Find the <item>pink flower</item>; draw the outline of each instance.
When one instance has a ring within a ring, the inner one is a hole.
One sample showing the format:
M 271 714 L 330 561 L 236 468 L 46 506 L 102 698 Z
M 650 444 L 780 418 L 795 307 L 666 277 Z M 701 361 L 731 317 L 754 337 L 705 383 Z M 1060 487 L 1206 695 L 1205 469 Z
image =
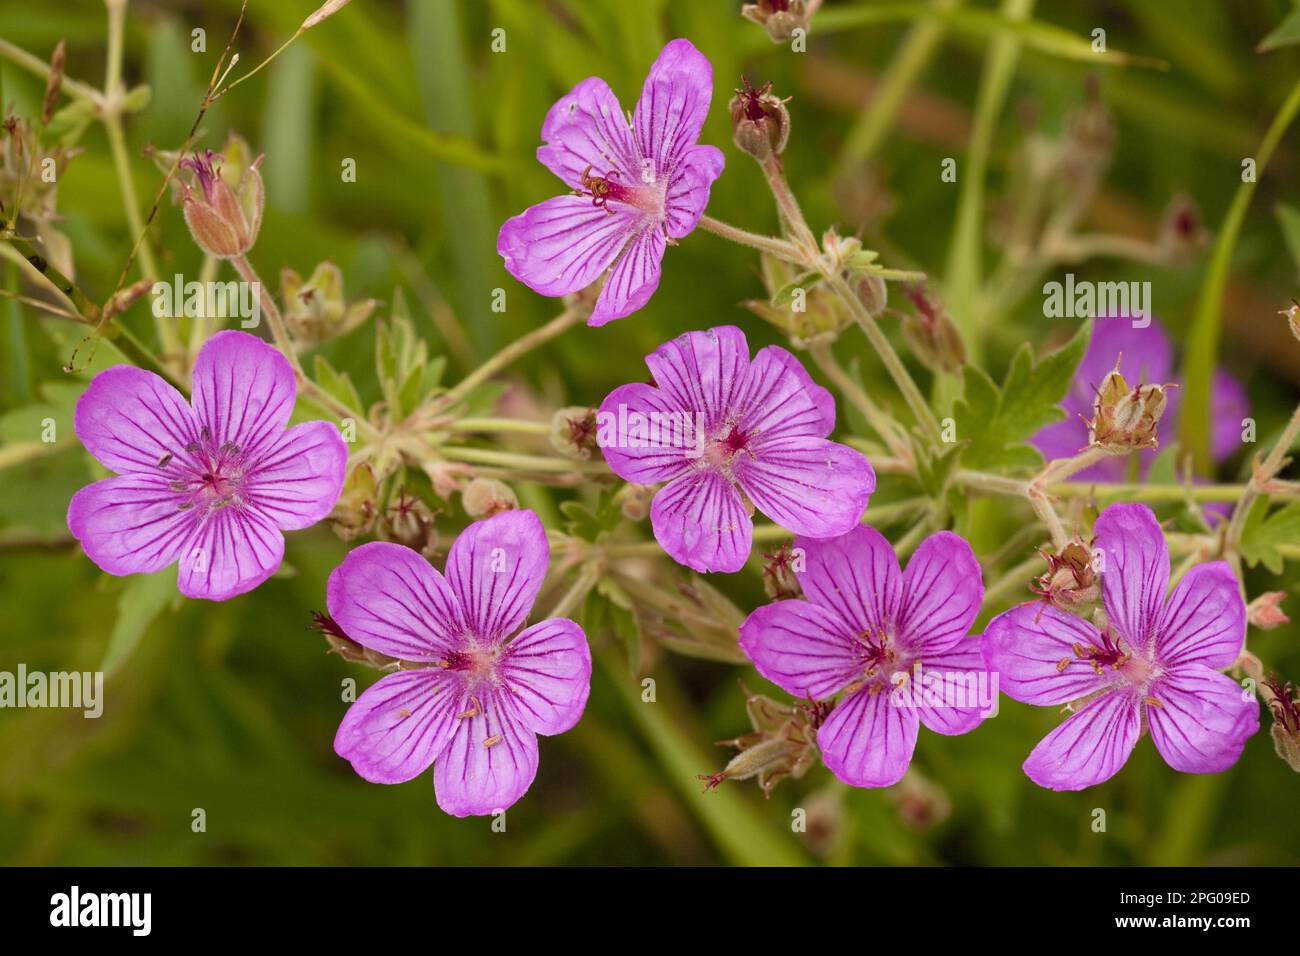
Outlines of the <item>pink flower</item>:
M 1025 774 L 1041 786 L 1056 790 L 1078 790 L 1109 780 L 1124 764 L 1147 729 L 1163 759 L 1176 770 L 1192 773 L 1221 772 L 1236 762 L 1248 737 L 1259 729 L 1258 707 L 1252 695 L 1218 670 L 1234 663 L 1245 638 L 1245 607 L 1229 565 L 1221 561 L 1200 564 L 1187 573 L 1167 599 L 1171 568 L 1163 534 L 1150 508 L 1140 504 L 1118 504 L 1108 507 L 1097 520 L 1095 546 L 1103 553 L 1102 594 L 1109 625 L 1103 632 L 1090 622 L 1036 601 L 998 615 L 987 625 L 982 648 L 989 669 L 999 671 L 1001 688 L 1016 701 L 1046 706 L 1072 704 L 1076 712 L 1040 742 L 1024 763 Z
M 780 347 L 764 347 L 751 362 L 746 339 L 739 328 L 727 326 L 683 334 L 645 358 L 656 384 L 627 384 L 608 394 L 599 411 L 597 440 L 611 469 L 628 482 L 665 485 L 655 496 L 650 511 L 655 537 L 673 559 L 698 571 L 738 571 L 750 555 L 754 507 L 783 527 L 811 538 L 832 538 L 856 527 L 875 487 L 875 475 L 866 457 L 826 438 L 835 425 L 834 400 L 827 390 L 815 384 L 794 356 Z
M 583 713 L 589 692 L 591 661 L 585 633 L 574 621 L 558 618 L 541 621 L 519 632 L 534 603 L 548 568 L 549 547 L 545 531 L 534 512 L 515 510 L 470 525 L 451 546 L 444 577 L 412 549 L 385 542 L 368 543 L 350 552 L 328 581 L 328 612 L 351 639 L 376 652 L 402 660 L 402 668 L 368 688 L 346 713 L 335 738 L 334 748 L 366 781 L 395 784 L 413 779 L 433 764 L 436 801 L 445 812 L 457 816 L 494 814 L 511 806 L 529 789 L 538 768 L 537 734 L 555 735 L 573 728 Z
M 817 699 L 845 692 L 816 734 L 823 761 L 839 779 L 855 787 L 885 787 L 900 781 L 910 764 L 921 723 L 942 735 L 964 734 L 978 725 L 996 700 L 996 687 L 990 688 L 977 641 L 966 637 L 980 609 L 984 591 L 980 567 L 966 541 L 952 532 L 940 532 L 925 539 L 902 572 L 890 542 L 872 527 L 863 525 L 829 542 L 796 538 L 796 548 L 804 551 L 806 567 L 796 575 L 807 599 L 781 601 L 756 609 L 741 626 L 740 644 L 761 674 L 794 696 Z
M 587 324 L 596 327 L 633 313 L 645 305 L 658 286 L 666 245 L 691 233 L 706 207 L 712 182 L 721 174 L 725 159 L 716 147 L 696 144 L 709 108 L 712 92 L 712 64 L 688 41 L 680 38 L 667 44 L 650 70 L 630 124 L 607 82 L 594 76 L 583 81 L 553 106 L 543 125 L 538 159 L 575 192 L 549 199 L 508 220 L 500 230 L 497 249 L 510 273 L 538 293 L 558 297 L 590 286 L 607 268 L 613 267 Z
M 157 374 L 122 364 L 97 374 L 77 404 L 74 429 L 85 448 L 105 467 L 118 474 L 78 490 L 69 504 L 67 523 L 89 558 L 103 570 L 115 575 L 155 572 L 179 561 L 178 587 L 187 596 L 221 601 L 256 588 L 280 566 L 284 549 L 283 530 L 301 530 L 329 515 L 341 491 L 348 451 L 335 425 L 324 421 L 307 422 L 285 430 L 296 401 L 296 383 L 289 363 L 279 351 L 245 332 L 222 331 L 205 342 L 193 369 L 191 403 Z

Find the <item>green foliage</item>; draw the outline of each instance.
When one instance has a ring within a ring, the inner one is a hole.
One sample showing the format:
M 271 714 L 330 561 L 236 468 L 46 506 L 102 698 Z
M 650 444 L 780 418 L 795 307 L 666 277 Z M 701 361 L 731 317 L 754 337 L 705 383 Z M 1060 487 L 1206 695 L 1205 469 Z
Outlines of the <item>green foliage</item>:
M 1241 548 L 1243 555 L 1251 566 L 1261 564 L 1273 574 L 1282 574 L 1284 560 L 1278 546 L 1300 544 L 1300 502 L 1292 502 L 1270 513 L 1269 500 L 1264 496 L 1253 503 L 1242 531 Z

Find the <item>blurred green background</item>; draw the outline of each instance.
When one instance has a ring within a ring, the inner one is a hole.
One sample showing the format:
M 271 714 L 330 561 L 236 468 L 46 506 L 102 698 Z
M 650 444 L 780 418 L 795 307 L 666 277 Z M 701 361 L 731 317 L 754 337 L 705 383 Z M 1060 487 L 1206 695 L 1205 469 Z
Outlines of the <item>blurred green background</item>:
M 643 704 L 609 633 L 590 635 L 601 649 L 586 717 L 571 733 L 541 740 L 540 774 L 499 835 L 486 819 L 452 820 L 435 807 L 429 774 L 396 788 L 366 784 L 332 750 L 343 677 L 375 678 L 329 655 L 306 626 L 345 547 L 325 526 L 289 536 L 285 571 L 256 591 L 221 605 L 173 601 L 174 588 L 105 577 L 70 542 L 62 519 L 70 496 L 92 473 L 71 431 L 70 408 L 82 385 L 62 372 L 77 331 L 13 301 L 0 301 L 0 440 L 28 442 L 42 417 L 56 417 L 61 441 L 55 453 L 0 470 L 0 670 L 96 670 L 114 647 L 104 717 L 89 721 L 67 710 L 0 711 L 0 860 L 7 864 L 1156 864 L 1295 864 L 1300 858 L 1296 776 L 1274 754 L 1265 725 L 1232 772 L 1204 778 L 1171 772 L 1145 739 L 1117 778 L 1084 794 L 1049 794 L 1027 780 L 1019 764 L 1058 715 L 1003 699 L 1002 713 L 965 738 L 922 733 L 913 766 L 930 786 L 908 794 L 842 789 L 820 765 L 765 799 L 751 781 L 706 794 L 695 775 L 720 769 L 730 752 L 711 743 L 748 730 L 738 679 L 781 698 L 750 669 L 647 650 L 641 670 L 657 680 L 657 703 Z M 729 167 L 714 187 L 709 214 L 752 230 L 774 232 L 777 218 L 758 168 L 732 146 L 725 102 L 743 74 L 794 98 L 786 169 L 812 223 L 859 230 L 886 265 L 928 270 L 944 290 L 955 218 L 970 162 L 954 184 L 939 181 L 941 159 L 967 157 L 973 135 L 987 134 L 987 194 L 976 220 L 976 247 L 985 242 L 1028 111 L 1042 130 L 1059 130 L 1093 76 L 1119 127 L 1114 164 L 1084 219 L 1095 228 L 1151 238 L 1172 195 L 1191 195 L 1216 234 L 1265 129 L 1300 73 L 1294 45 L 1259 54 L 1255 46 L 1293 11 L 1288 0 L 1108 0 L 1006 4 L 1085 38 L 1102 26 L 1110 48 L 1166 60 L 1169 69 L 1097 65 L 1029 41 L 1011 66 L 1004 104 L 981 127 L 975 108 L 985 66 L 1006 44 L 1033 38 L 977 16 L 943 23 L 915 17 L 922 4 L 828 3 L 814 24 L 807 53 L 792 53 L 739 16 L 740 0 L 355 0 L 208 112 L 203 143 L 216 149 L 234 129 L 265 155 L 266 219 L 252 258 L 269 283 L 287 265 L 305 274 L 325 258 L 342 266 L 349 296 L 391 300 L 400 287 L 435 355 L 449 352 L 434 319 L 454 314 L 477 361 L 559 310 L 506 275 L 494 247 L 500 222 L 561 189 L 533 155 L 546 109 L 584 76 L 603 75 L 629 110 L 662 43 L 686 36 L 714 62 L 716 97 L 702 140 L 724 147 Z M 513 367 L 520 408 L 596 403 L 614 386 L 646 375 L 640 356 L 682 331 L 737 322 L 755 347 L 778 337 L 737 302 L 763 295 L 751 254 L 698 231 L 667 253 L 662 287 L 646 310 L 602 330 L 575 330 Z M 1297 399 L 1300 351 L 1276 313 L 1297 290 L 1297 262 L 1275 209 L 1299 198 L 1300 134 L 1285 135 L 1253 198 L 1230 263 L 1219 361 L 1246 383 L 1262 441 L 1275 433 Z M 149 83 L 153 99 L 125 124 L 142 209 L 161 182 L 143 147 L 175 148 L 183 140 L 239 8 L 237 0 L 139 1 L 129 7 L 124 61 L 128 86 Z M 92 123 L 58 187 L 58 208 L 82 286 L 103 298 L 112 290 L 132 243 L 103 127 Z M 44 59 L 66 37 L 68 75 L 99 86 L 105 70 L 106 14 L 96 0 L 38 4 L 0 0 L 0 37 Z M 1177 270 L 1100 260 L 1073 267 L 1080 277 L 1153 280 L 1158 314 L 1181 345 L 1208 267 L 1204 252 Z M 1064 341 L 1077 323 L 1045 319 L 1036 293 L 995 318 L 985 364 L 999 378 L 1015 344 Z M 316 5 L 310 0 L 250 0 L 236 75 L 275 49 Z M 933 41 L 886 127 L 869 128 L 865 109 L 918 23 L 929 23 Z M 169 201 L 152 236 L 163 272 L 196 275 L 201 258 Z M 376 401 L 370 323 L 323 348 Z M 1250 639 L 1267 668 L 1300 678 L 1300 632 L 1294 624 Z M 0 88 L 6 111 L 39 114 L 43 82 L 4 60 Z M 753 569 L 716 583 L 746 612 L 765 598 Z M 847 333 L 839 351 L 871 383 L 881 378 L 858 333 Z M 1251 571 L 1250 593 L 1295 587 L 1296 564 L 1280 575 Z M 523 498 L 550 522 L 567 492 L 527 489 Z M 986 533 L 995 545 L 1017 526 L 997 505 Z M 873 7 L 902 12 L 865 24 L 847 12 Z M 149 339 L 148 307 L 138 304 L 126 322 Z M 791 833 L 793 808 L 809 809 L 813 833 Z M 1220 470 L 1225 482 L 1248 474 L 1243 454 Z M 495 287 L 508 290 L 507 312 L 490 310 Z M 192 809 L 206 810 L 207 832 L 191 832 Z M 207 30 L 206 53 L 191 52 L 193 29 Z M 937 4 L 990 15 L 996 4 Z M 356 183 L 340 180 L 344 159 L 356 159 Z M 452 379 L 473 366 L 451 351 Z M 1106 810 L 1106 833 L 1093 833 L 1094 808 Z M 490 49 L 495 28 L 505 30 L 506 51 Z

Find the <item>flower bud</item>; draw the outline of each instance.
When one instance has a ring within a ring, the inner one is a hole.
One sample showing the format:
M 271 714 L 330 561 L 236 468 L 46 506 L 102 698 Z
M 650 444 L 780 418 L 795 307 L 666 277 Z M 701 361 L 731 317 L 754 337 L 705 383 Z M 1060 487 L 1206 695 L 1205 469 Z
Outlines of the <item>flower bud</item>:
M 734 138 L 737 147 L 761 162 L 784 151 L 789 135 L 789 114 L 784 104 L 788 101 L 777 98 L 771 93 L 772 85 L 769 81 L 756 90 L 742 75 L 743 89 L 737 89 L 730 103 L 730 109 Z
M 619 503 L 621 512 L 626 519 L 635 522 L 643 521 L 648 515 L 652 500 L 656 491 L 656 486 L 633 483 L 626 483 L 616 494 L 616 499 Z
M 569 458 L 580 460 L 587 460 L 598 454 L 596 409 L 583 406 L 572 406 L 560 409 L 552 415 L 550 438 L 551 445 L 558 452 Z
M 765 593 L 773 600 L 782 600 L 802 598 L 803 593 L 795 572 L 802 569 L 802 554 L 796 551 L 788 540 L 774 551 L 763 553 L 764 563 L 762 577 Z
M 1174 385 L 1140 385 L 1130 388 L 1120 371 L 1118 359 L 1115 369 L 1109 373 L 1098 390 L 1094 405 L 1093 417 L 1089 424 L 1090 443 L 1095 446 L 1122 451 L 1158 448 L 1158 425 L 1167 403 L 1167 391 Z
M 354 663 L 359 663 L 379 669 L 387 669 L 400 662 L 396 659 L 367 648 L 350 638 L 330 615 L 322 612 L 312 612 L 313 622 L 309 628 L 323 634 L 329 646 L 327 652 L 337 654 L 345 660 Z
M 1199 206 L 1190 196 L 1181 193 L 1174 196 L 1166 206 L 1162 216 L 1157 243 L 1167 262 L 1174 264 L 1184 264 L 1195 258 L 1205 247 L 1209 238 Z
M 1281 683 L 1275 675 L 1259 686 L 1275 720 L 1271 732 L 1277 754 L 1292 770 L 1300 772 L 1300 701 L 1296 697 L 1292 682 Z
M 311 347 L 344 334 L 365 321 L 377 305 L 375 299 L 365 299 L 349 305 L 344 299 L 343 276 L 338 266 L 326 260 L 319 264 L 306 280 L 292 268 L 286 267 L 281 272 L 280 291 L 284 309 L 284 319 L 296 341 L 304 347 Z
M 741 684 L 748 697 L 746 707 L 753 731 L 731 740 L 720 741 L 719 745 L 733 747 L 739 751 L 721 772 L 700 776 L 708 789 L 714 789 L 727 779 L 742 780 L 755 778 L 766 796 L 770 796 L 772 790 L 783 778 L 800 779 L 817 760 L 816 731 L 830 711 L 829 703 L 810 703 L 782 704 L 762 695 L 753 694 Z
M 946 820 L 952 811 L 952 803 L 945 791 L 914 768 L 909 768 L 897 786 L 886 791 L 903 822 L 913 829 L 919 831 L 927 830 Z
M 868 273 L 860 276 L 855 283 L 855 291 L 869 314 L 873 317 L 879 317 L 886 307 L 888 299 L 888 292 L 885 280 L 876 274 Z
M 918 358 L 932 371 L 951 374 L 959 371 L 966 361 L 966 351 L 960 332 L 942 304 L 930 297 L 923 286 L 915 285 L 908 288 L 906 293 L 916 309 L 916 315 L 905 315 L 900 322 L 904 338 Z
M 1097 600 L 1099 592 L 1099 579 L 1094 567 L 1092 549 L 1076 536 L 1055 554 L 1040 553 L 1047 563 L 1047 570 L 1030 585 L 1030 590 L 1039 595 L 1046 601 L 1068 611 L 1074 611 Z
M 1247 620 L 1250 626 L 1263 630 L 1270 630 L 1290 622 L 1290 618 L 1280 609 L 1280 602 L 1287 597 L 1286 591 L 1274 591 L 1261 594 L 1247 605 Z
M 483 519 L 518 507 L 518 498 L 510 487 L 498 479 L 480 477 L 472 479 L 462 492 L 462 504 L 468 516 L 473 520 Z
M 181 182 L 184 217 L 194 240 L 208 254 L 217 258 L 236 258 L 248 252 L 255 243 L 260 227 L 264 204 L 263 182 L 257 168 L 262 157 L 253 161 L 245 170 L 234 188 L 226 181 L 216 163 L 221 157 L 210 149 L 201 154 L 195 153 L 193 158 L 182 160 L 181 167 L 193 173 L 191 182 Z
M 427 557 L 432 557 L 437 551 L 438 538 L 434 525 L 435 515 L 421 498 L 408 494 L 404 488 L 399 491 L 397 499 L 390 505 L 384 517 L 386 539 L 420 552 Z
M 741 15 L 765 28 L 773 42 L 783 43 L 791 39 L 796 28 L 807 31 L 811 19 L 821 4 L 822 0 L 758 0 L 758 2 L 742 5 Z
M 1287 318 L 1291 331 L 1296 338 L 1300 341 L 1300 302 L 1292 298 L 1292 306 L 1278 313 Z
M 339 498 L 329 518 L 331 527 L 342 540 L 348 541 L 368 532 L 373 526 L 378 516 L 378 491 L 375 475 L 370 465 L 363 463 L 352 468 L 345 481 Z

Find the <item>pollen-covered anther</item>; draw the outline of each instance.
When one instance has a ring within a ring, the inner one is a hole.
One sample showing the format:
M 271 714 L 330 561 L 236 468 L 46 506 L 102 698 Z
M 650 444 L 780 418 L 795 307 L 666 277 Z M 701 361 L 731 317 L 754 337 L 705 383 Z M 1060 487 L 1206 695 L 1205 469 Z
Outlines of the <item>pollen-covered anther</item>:
M 501 742 L 503 738 L 502 734 L 497 734 L 484 739 L 484 747 L 489 748 Z
M 456 715 L 458 719 L 467 719 L 475 717 L 482 711 L 478 700 L 475 696 L 470 698 L 472 705 L 469 709 Z
M 1143 701 L 1150 706 L 1151 706 L 1163 709 L 1163 704 L 1157 697 L 1147 695 L 1143 699 Z

